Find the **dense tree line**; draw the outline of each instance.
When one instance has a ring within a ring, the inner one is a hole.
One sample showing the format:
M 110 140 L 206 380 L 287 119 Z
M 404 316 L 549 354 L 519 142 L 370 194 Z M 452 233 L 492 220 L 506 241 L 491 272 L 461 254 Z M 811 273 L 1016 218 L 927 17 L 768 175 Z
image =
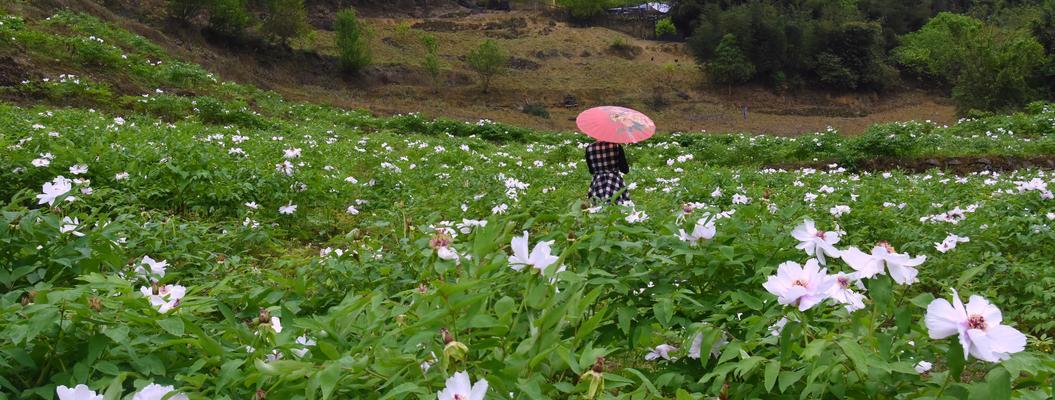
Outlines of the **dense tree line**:
M 755 82 L 767 84 L 779 90 L 792 90 L 806 86 L 841 90 L 882 91 L 912 80 L 948 89 L 963 110 L 995 110 L 1019 106 L 1029 101 L 1051 96 L 1055 85 L 1055 0 L 860 0 L 855 2 L 822 0 L 681 0 L 673 8 L 671 18 L 679 32 L 689 37 L 689 48 L 714 82 L 726 84 Z M 925 32 L 956 28 L 951 22 L 971 25 L 974 29 L 939 35 Z M 933 54 L 943 54 L 940 60 L 925 60 Z M 946 69 L 935 70 L 933 63 L 944 64 Z

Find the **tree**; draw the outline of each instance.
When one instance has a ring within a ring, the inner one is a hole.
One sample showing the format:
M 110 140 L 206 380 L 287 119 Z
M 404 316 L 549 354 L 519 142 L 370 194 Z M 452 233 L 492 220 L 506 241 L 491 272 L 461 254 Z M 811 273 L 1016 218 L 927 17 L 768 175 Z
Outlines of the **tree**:
M 421 37 L 422 43 L 426 50 L 425 57 L 422 62 L 422 65 L 426 72 L 429 76 L 433 86 L 433 90 L 436 91 L 439 86 L 439 79 L 442 71 L 442 67 L 438 58 L 438 48 L 436 40 L 434 36 L 427 34 Z
M 371 60 L 367 29 L 358 18 L 354 9 L 347 9 L 338 13 L 335 22 L 336 36 L 336 42 L 339 52 L 339 59 L 342 70 L 351 73 L 357 73 L 370 64 Z
M 754 66 L 745 56 L 738 44 L 736 36 L 732 34 L 726 34 L 718 45 L 714 52 L 715 57 L 706 64 L 706 70 L 711 80 L 716 83 L 733 84 L 746 82 L 754 76 L 755 70 Z
M 953 98 L 961 115 L 971 110 L 994 111 L 1004 111 L 1020 107 L 1034 100 L 1041 99 L 1044 94 L 1041 74 L 1049 60 L 1045 54 L 1043 46 L 1033 37 L 1021 31 L 1004 31 L 994 27 L 986 27 L 978 36 L 977 40 L 967 45 L 964 62 L 962 69 L 955 79 L 956 84 L 953 89 Z
M 286 43 L 289 39 L 299 37 L 310 31 L 307 19 L 306 12 L 304 4 L 304 0 L 267 0 L 267 5 L 268 13 L 263 22 L 262 28 L 264 32 L 282 43 Z
M 940 13 L 917 31 L 905 35 L 902 39 L 902 44 L 893 51 L 894 56 L 898 62 L 912 71 L 929 78 L 941 79 L 948 83 L 952 83 L 965 63 L 968 44 L 977 40 L 984 24 L 981 20 L 963 15 L 948 13 Z
M 491 80 L 496 76 L 502 74 L 505 70 L 508 63 L 508 57 L 493 39 L 486 39 L 478 48 L 470 51 L 467 56 L 467 62 L 470 68 L 480 76 L 482 89 L 484 93 L 488 92 Z

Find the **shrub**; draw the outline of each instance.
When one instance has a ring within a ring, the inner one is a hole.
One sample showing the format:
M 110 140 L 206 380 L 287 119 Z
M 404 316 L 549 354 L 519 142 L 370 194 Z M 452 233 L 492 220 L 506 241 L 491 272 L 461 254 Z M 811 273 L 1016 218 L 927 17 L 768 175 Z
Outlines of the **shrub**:
M 187 20 L 193 17 L 203 10 L 206 4 L 205 0 L 169 0 L 168 4 L 170 16 L 182 20 Z
M 666 17 L 657 21 L 655 27 L 655 33 L 657 37 L 662 37 L 666 35 L 672 35 L 677 33 L 677 30 L 675 26 L 670 17 Z
M 245 0 L 214 0 L 209 6 L 209 27 L 222 34 L 230 36 L 240 36 L 251 21 L 251 17 L 246 8 Z
M 558 0 L 556 4 L 565 9 L 574 19 L 584 20 L 592 18 L 603 12 L 606 6 L 606 2 L 597 0 Z
M 755 72 L 755 66 L 746 58 L 738 45 L 735 35 L 731 34 L 726 34 L 716 49 L 714 59 L 707 63 L 706 68 L 708 75 L 713 82 L 718 83 L 732 84 L 745 82 L 751 79 Z
M 525 105 L 523 109 L 523 113 L 547 119 L 551 116 L 543 103 L 530 103 Z
M 354 9 L 349 8 L 338 13 L 335 24 L 341 70 L 352 73 L 357 73 L 370 64 L 371 60 L 370 50 L 368 42 L 368 33 L 365 26 L 358 18 Z
M 425 35 L 421 37 L 422 43 L 426 50 L 426 54 L 422 62 L 422 66 L 428 75 L 435 91 L 438 88 L 440 76 L 442 69 L 438 56 L 438 46 L 435 37 L 431 35 Z
M 311 29 L 307 22 L 306 11 L 304 5 L 304 0 L 267 0 L 268 14 L 264 20 L 262 28 L 265 33 L 283 43 L 293 38 L 297 38 L 307 33 Z
M 467 56 L 467 62 L 470 68 L 480 76 L 482 89 L 487 94 L 492 80 L 495 76 L 502 74 L 505 70 L 508 63 L 508 57 L 493 39 L 488 39 L 481 43 L 477 49 L 471 50 Z

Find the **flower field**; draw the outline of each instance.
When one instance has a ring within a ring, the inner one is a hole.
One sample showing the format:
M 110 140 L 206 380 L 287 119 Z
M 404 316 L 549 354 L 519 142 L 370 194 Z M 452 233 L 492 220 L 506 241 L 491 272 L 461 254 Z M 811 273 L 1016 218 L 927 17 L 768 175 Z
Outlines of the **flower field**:
M 0 399 L 461 399 L 807 399 L 1044 399 L 1053 396 L 1054 206 L 1051 171 L 1031 169 L 963 174 L 849 170 L 838 165 L 873 156 L 1044 155 L 1055 149 L 1055 107 L 1039 103 L 1025 113 L 964 121 L 949 128 L 921 122 L 881 125 L 856 138 L 827 132 L 795 138 L 738 135 L 664 134 L 628 148 L 631 206 L 593 207 L 582 202 L 590 179 L 582 158 L 586 140 L 575 133 L 533 132 L 485 121 L 430 120 L 416 114 L 386 118 L 284 100 L 240 85 L 192 79 L 195 95 L 175 93 L 146 67 L 135 79 L 159 79 L 157 91 L 95 109 L 0 102 Z M 48 23 L 112 33 L 114 28 L 66 16 Z M 7 19 L 19 38 L 65 37 Z M 834 161 L 828 168 L 771 169 L 764 163 Z M 131 47 L 119 46 L 115 64 L 141 58 Z M 20 93 L 50 87 L 52 80 L 23 84 Z M 89 44 L 122 42 L 109 36 Z M 91 85 L 93 99 L 107 91 Z

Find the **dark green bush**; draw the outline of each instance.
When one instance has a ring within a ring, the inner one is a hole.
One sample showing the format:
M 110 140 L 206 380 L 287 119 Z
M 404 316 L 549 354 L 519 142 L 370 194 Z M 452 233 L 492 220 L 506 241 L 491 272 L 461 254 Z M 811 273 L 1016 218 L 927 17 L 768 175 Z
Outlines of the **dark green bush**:
M 544 104 L 540 103 L 530 103 L 524 106 L 523 111 L 526 114 L 532 115 L 547 119 L 551 116 Z

